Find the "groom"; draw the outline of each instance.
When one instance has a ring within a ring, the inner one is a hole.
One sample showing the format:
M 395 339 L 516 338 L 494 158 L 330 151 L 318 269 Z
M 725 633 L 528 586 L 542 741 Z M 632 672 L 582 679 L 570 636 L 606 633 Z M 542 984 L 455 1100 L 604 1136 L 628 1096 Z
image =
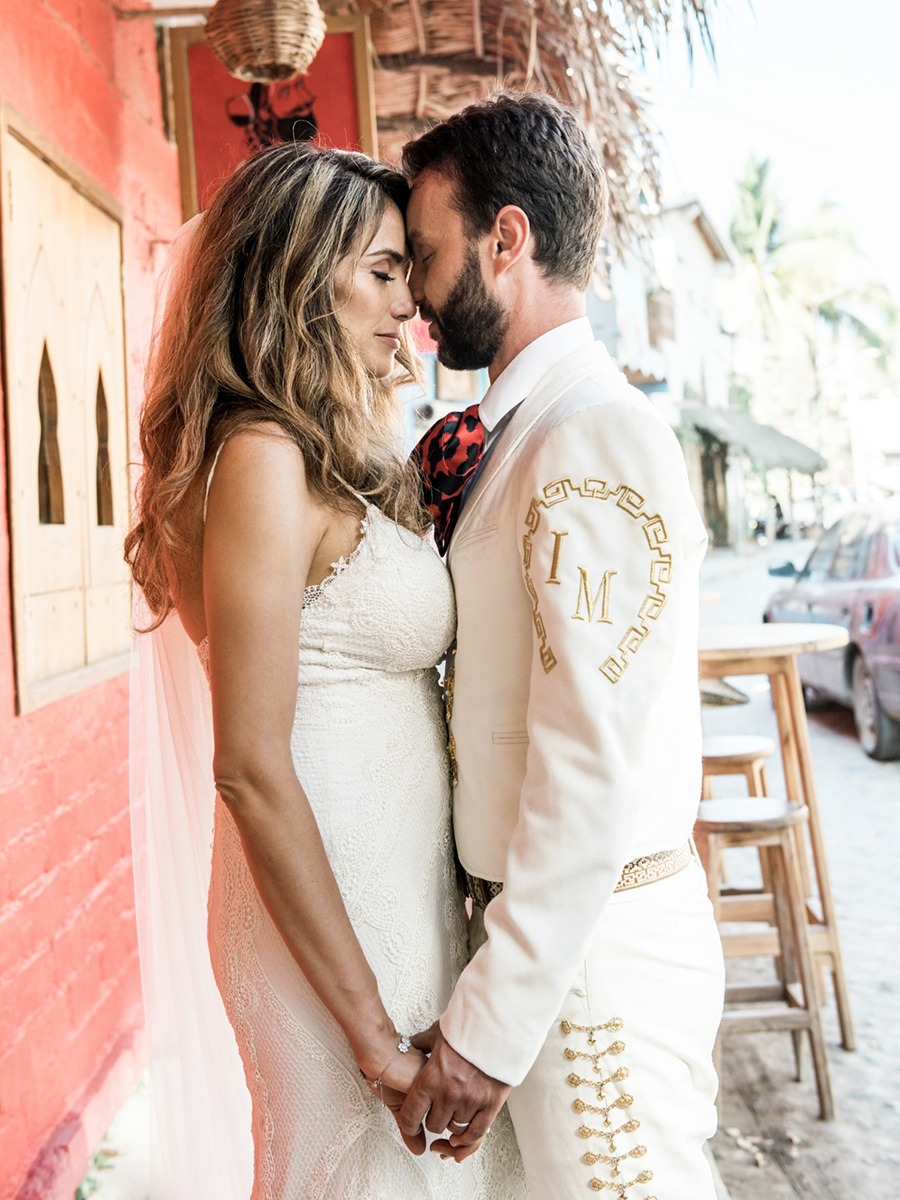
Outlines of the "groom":
M 607 1190 L 623 1200 L 711 1200 L 715 1189 L 701 1148 L 715 1127 L 712 1048 L 723 999 L 721 950 L 701 871 L 689 842 L 700 790 L 700 734 L 696 655 L 698 572 L 706 541 L 675 436 L 646 399 L 630 387 L 591 332 L 584 306 L 608 199 L 603 171 L 573 111 L 544 95 L 507 93 L 461 112 L 405 146 L 404 167 L 413 187 L 407 217 L 414 262 L 409 285 L 446 366 L 460 369 L 488 367 L 491 385 L 480 406 L 438 423 L 418 450 L 440 545 L 447 545 L 458 605 L 458 642 L 449 688 L 456 844 L 473 906 L 471 957 L 434 1034 L 430 1058 L 402 1106 L 401 1128 L 449 1133 L 432 1147 L 459 1158 L 475 1148 L 507 1096 L 534 1200 L 555 1200 Z

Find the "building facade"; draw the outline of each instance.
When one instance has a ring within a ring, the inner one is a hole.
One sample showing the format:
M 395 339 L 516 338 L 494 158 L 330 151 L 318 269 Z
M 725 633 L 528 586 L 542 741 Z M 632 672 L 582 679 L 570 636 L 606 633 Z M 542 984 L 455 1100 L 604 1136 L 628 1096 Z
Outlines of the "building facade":
M 0 1019 L 0 1197 L 22 1200 L 70 1198 L 112 1114 L 135 1084 L 142 1062 L 140 992 L 131 872 L 127 769 L 129 598 L 120 540 L 128 521 L 128 462 L 134 458 L 135 420 L 159 259 L 180 218 L 176 152 L 165 131 L 153 23 L 120 21 L 108 0 L 4 0 L 0 9 L 0 147 L 2 237 L 4 486 L 0 490 Z

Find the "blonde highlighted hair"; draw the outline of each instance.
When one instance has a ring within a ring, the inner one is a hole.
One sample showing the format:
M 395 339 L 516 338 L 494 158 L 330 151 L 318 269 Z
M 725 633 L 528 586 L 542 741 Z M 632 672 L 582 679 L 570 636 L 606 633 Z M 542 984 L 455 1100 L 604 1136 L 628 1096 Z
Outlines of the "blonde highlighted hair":
M 137 519 L 125 542 L 126 558 L 158 624 L 177 602 L 165 564 L 190 550 L 184 533 L 183 502 L 213 450 L 233 431 L 264 421 L 277 423 L 301 450 L 310 488 L 327 504 L 339 510 L 351 510 L 358 492 L 406 527 L 422 532 L 427 526 L 418 480 L 398 445 L 396 380 L 377 379 L 366 371 L 356 347 L 339 321 L 335 276 L 340 262 L 362 256 L 391 201 L 404 213 L 409 189 L 401 175 L 361 154 L 288 143 L 265 150 L 243 164 L 221 188 L 204 216 L 179 265 L 152 350 L 140 428 L 143 470 L 137 497 Z M 416 376 L 416 360 L 405 335 L 396 357 L 408 380 Z

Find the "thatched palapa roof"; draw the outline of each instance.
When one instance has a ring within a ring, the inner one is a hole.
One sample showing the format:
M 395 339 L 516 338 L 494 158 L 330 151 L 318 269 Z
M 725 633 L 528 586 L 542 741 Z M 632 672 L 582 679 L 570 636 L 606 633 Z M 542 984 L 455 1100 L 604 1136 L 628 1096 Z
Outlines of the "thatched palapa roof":
M 609 242 L 613 250 L 629 250 L 644 226 L 642 212 L 656 210 L 658 199 L 657 159 L 649 106 L 633 69 L 637 60 L 658 52 L 670 38 L 683 39 L 691 56 L 696 42 L 712 55 L 709 20 L 718 0 L 317 0 L 326 15 L 337 16 L 363 12 L 369 16 L 374 54 L 374 88 L 381 156 L 395 162 L 404 141 L 432 123 L 485 96 L 499 86 L 548 91 L 581 111 L 600 149 L 612 185 Z M 207 16 L 214 0 L 185 5 L 182 0 L 158 0 L 138 9 L 132 2 L 116 9 L 120 15 L 186 19 Z
M 369 14 L 375 55 L 374 83 L 381 155 L 396 160 L 405 139 L 500 86 L 545 90 L 580 109 L 601 149 L 612 190 L 609 241 L 614 248 L 625 249 L 640 230 L 642 202 L 656 205 L 658 186 L 656 153 L 646 101 L 628 66 L 648 52 L 654 53 L 677 25 L 691 54 L 695 39 L 711 53 L 712 47 L 708 16 L 717 0 L 359 0 L 358 5 L 339 0 L 320 0 L 325 13 L 336 15 L 357 9 Z

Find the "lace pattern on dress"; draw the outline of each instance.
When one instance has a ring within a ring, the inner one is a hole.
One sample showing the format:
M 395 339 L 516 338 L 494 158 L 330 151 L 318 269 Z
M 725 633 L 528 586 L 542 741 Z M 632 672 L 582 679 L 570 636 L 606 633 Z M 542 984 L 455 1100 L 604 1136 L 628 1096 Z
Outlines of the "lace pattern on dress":
M 403 1030 L 425 1029 L 442 1011 L 465 960 L 465 915 L 454 878 L 445 725 L 435 666 L 454 637 L 455 607 L 448 574 L 433 548 L 367 503 L 356 549 L 336 562 L 325 581 L 305 590 L 291 750 L 294 766 L 317 822 L 347 912 L 393 1020 Z M 443 1163 L 433 1153 L 416 1158 L 403 1147 L 394 1121 L 362 1083 L 347 1039 L 308 984 L 258 897 L 233 817 L 218 799 L 209 904 L 209 941 L 216 978 L 240 1048 L 253 1107 L 255 1178 L 251 1200 L 524 1200 L 526 1195 L 522 1166 L 508 1114 L 502 1111 L 480 1152 L 460 1165 Z M 197 650 L 205 664 L 206 643 Z
M 366 506 L 364 514 L 360 521 L 360 535 L 358 543 L 349 555 L 340 557 L 337 561 L 331 564 L 329 574 L 319 583 L 305 587 L 303 595 L 303 607 L 310 605 L 321 599 L 330 584 L 352 565 L 356 561 L 363 549 L 368 536 L 370 523 L 370 507 L 367 501 L 362 500 Z

